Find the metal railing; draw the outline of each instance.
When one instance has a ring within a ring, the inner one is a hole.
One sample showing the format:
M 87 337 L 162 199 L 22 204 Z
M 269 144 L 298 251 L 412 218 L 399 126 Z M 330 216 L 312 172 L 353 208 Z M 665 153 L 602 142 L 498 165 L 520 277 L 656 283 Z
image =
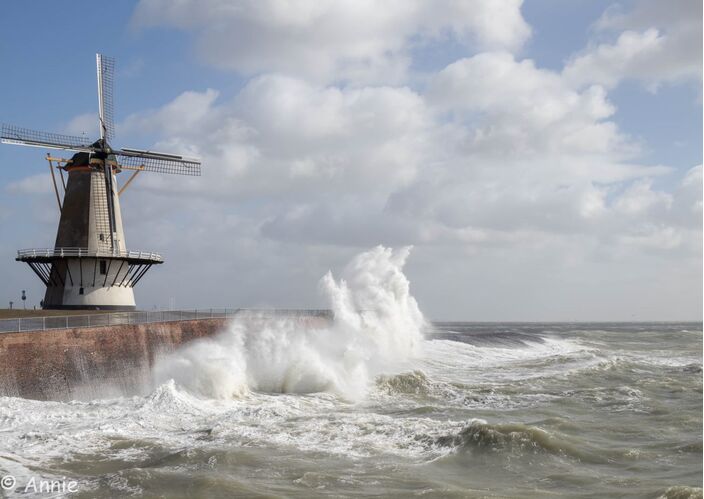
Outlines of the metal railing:
M 86 248 L 62 247 L 60 248 L 38 248 L 22 249 L 17 251 L 17 258 L 40 257 L 46 257 L 50 258 L 57 257 L 114 257 L 144 259 L 158 261 L 164 260 L 161 255 L 153 252 L 131 251 L 110 251 L 90 250 Z
M 262 316 L 267 318 L 284 317 L 332 317 L 331 311 L 315 309 L 192 309 L 194 310 L 162 311 L 110 312 L 81 315 L 69 315 L 0 319 L 0 333 L 91 327 L 194 320 L 213 318 L 232 318 L 236 316 Z

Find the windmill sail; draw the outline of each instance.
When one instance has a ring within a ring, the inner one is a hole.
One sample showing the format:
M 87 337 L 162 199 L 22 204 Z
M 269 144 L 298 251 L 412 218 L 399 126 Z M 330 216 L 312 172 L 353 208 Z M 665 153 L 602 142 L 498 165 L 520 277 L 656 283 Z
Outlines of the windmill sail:
M 201 172 L 201 165 L 199 160 L 176 155 L 133 149 L 123 149 L 114 152 L 117 158 L 118 163 L 125 167 L 129 168 L 161 173 L 195 176 L 200 176 Z
M 69 135 L 38 131 L 7 124 L 3 124 L 0 134 L 0 141 L 3 143 L 36 147 L 77 151 L 82 152 L 93 152 L 94 148 L 88 139 Z
M 99 112 L 100 137 L 104 140 L 109 141 L 114 138 L 113 95 L 114 69 L 114 59 L 100 54 L 96 54 Z
M 114 138 L 113 99 L 114 65 L 114 59 L 100 54 L 96 54 L 97 80 L 98 87 L 99 121 L 100 135 L 103 147 L 107 147 L 107 142 Z M 116 235 L 115 202 L 114 204 L 114 181 L 112 168 L 106 161 L 103 166 L 105 178 L 105 186 L 106 200 L 110 234 L 109 239 L 113 252 L 117 248 L 115 239 Z

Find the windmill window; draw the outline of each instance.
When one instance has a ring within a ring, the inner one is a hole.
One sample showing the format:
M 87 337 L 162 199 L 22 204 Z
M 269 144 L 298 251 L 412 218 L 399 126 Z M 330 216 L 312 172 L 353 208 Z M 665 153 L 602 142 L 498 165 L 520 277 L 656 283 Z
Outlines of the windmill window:
M 101 275 L 105 275 L 107 272 L 107 268 L 106 261 L 102 260 L 101 262 L 100 260 L 100 273 Z
M 99 237 L 100 241 L 104 241 L 105 239 L 104 234 L 102 233 L 100 233 Z
M 84 289 L 85 288 L 81 287 L 79 289 L 79 295 L 83 295 L 84 293 Z

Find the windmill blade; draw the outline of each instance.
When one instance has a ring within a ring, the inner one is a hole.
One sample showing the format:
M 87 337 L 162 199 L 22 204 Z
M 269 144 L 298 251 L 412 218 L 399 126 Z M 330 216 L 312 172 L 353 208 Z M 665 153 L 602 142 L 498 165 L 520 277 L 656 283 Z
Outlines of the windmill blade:
M 113 102 L 114 66 L 114 59 L 100 54 L 96 54 L 97 75 L 98 87 L 100 138 L 109 141 L 114 138 L 114 124 L 113 113 L 114 109 Z
M 123 149 L 114 152 L 120 165 L 129 169 L 136 169 L 161 173 L 197 176 L 201 175 L 201 164 L 198 159 L 163 153 L 133 149 Z
M 38 131 L 7 124 L 3 124 L 0 134 L 0 141 L 3 143 L 45 148 L 91 152 L 95 150 L 88 139 L 74 136 Z

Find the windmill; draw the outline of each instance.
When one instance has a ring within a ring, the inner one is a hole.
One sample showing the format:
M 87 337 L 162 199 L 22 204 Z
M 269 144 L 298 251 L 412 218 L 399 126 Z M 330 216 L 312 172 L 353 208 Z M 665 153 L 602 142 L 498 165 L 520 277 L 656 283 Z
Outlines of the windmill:
M 76 153 L 68 160 L 46 154 L 60 214 L 60 219 L 54 248 L 18 250 L 16 260 L 27 263 L 46 286 L 43 309 L 86 309 L 131 310 L 135 309 L 133 288 L 153 265 L 164 263 L 161 255 L 151 252 L 129 251 L 126 246 L 120 209 L 119 197 L 137 174 L 143 171 L 185 175 L 200 175 L 200 160 L 175 155 L 136 149 L 113 149 L 110 144 L 114 136 L 113 109 L 113 90 L 114 60 L 97 53 L 96 58 L 97 70 L 100 138 L 92 143 L 84 138 L 67 135 L 35 131 L 10 125 L 2 125 L 0 139 L 2 143 L 72 151 Z M 119 191 L 116 175 L 126 170 L 133 173 Z M 54 170 L 58 170 L 63 196 L 59 195 L 59 188 Z

